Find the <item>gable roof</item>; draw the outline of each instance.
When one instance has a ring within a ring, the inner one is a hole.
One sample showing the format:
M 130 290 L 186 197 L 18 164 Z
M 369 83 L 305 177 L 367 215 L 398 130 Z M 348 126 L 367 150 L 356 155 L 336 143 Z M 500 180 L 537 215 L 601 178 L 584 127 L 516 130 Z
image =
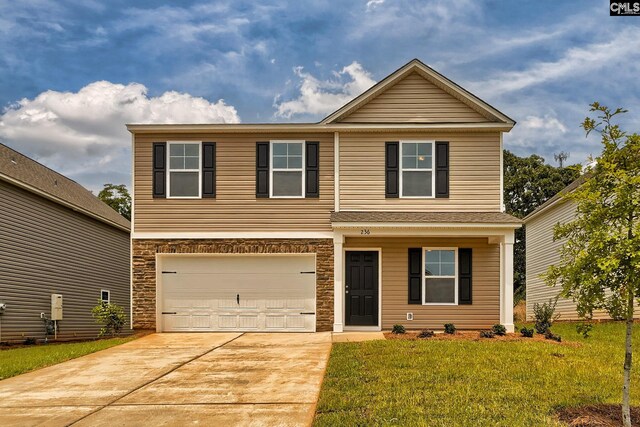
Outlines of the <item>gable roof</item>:
M 523 218 L 523 221 L 526 222 L 541 214 L 546 211 L 553 206 L 562 201 L 565 195 L 572 192 L 582 185 L 591 175 L 590 173 L 585 173 L 579 177 L 563 189 L 550 198 L 545 202 L 529 214 Z
M 355 112 L 415 72 L 426 80 L 466 105 L 491 122 L 506 124 L 511 126 L 515 125 L 515 121 L 487 103 L 447 78 L 417 59 L 412 60 L 339 109 L 322 120 L 320 124 L 330 124 L 338 122 Z
M 48 199 L 129 233 L 131 227 L 130 222 L 78 183 L 48 168 L 34 160 L 0 143 L 0 179 L 37 194 Z

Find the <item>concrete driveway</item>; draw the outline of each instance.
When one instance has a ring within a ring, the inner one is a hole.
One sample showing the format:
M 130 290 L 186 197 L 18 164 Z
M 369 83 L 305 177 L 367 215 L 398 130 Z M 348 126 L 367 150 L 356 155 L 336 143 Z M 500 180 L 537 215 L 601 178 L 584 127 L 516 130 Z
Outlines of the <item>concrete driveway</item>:
M 302 334 L 220 333 L 174 333 L 150 335 L 128 343 L 43 369 L 0 381 L 0 426 L 94 426 L 139 425 L 168 426 L 178 425 L 265 426 L 288 426 L 309 425 L 312 420 L 331 345 L 331 333 Z

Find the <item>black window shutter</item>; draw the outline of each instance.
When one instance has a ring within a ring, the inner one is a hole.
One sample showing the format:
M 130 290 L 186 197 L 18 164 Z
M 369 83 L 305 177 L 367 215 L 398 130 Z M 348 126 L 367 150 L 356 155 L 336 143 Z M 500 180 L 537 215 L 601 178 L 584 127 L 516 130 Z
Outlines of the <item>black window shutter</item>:
M 449 142 L 441 141 L 436 141 L 435 145 L 436 163 L 436 191 L 435 198 L 449 198 Z
M 422 304 L 422 262 L 422 248 L 408 248 L 408 304 Z
M 215 142 L 203 142 L 202 147 L 202 198 L 215 198 L 216 194 L 216 146 Z
M 399 142 L 386 142 L 385 147 L 385 198 L 399 198 Z
M 166 142 L 155 142 L 153 145 L 153 151 L 152 158 L 153 166 L 152 185 L 154 198 L 166 198 Z
M 458 270 L 458 303 L 461 305 L 468 305 L 472 304 L 472 248 L 460 248 L 458 251 L 458 261 L 459 265 Z
M 269 198 L 269 142 L 256 142 L 256 198 Z
M 310 198 L 319 198 L 319 142 L 311 141 L 306 141 L 305 154 L 306 152 L 305 171 L 305 187 L 306 185 L 305 193 L 305 197 Z

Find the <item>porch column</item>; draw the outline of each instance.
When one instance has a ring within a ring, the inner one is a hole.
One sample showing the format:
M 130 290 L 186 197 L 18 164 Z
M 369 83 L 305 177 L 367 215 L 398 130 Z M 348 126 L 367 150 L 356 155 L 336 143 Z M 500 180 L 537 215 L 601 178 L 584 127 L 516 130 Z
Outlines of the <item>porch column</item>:
M 343 273 L 343 250 L 344 236 L 338 232 L 334 232 L 334 319 L 333 332 L 343 332 L 344 302 Z
M 501 264 L 502 274 L 500 310 L 500 323 L 504 325 L 508 332 L 514 332 L 513 313 L 513 284 L 514 262 L 514 232 L 510 231 L 504 235 L 504 240 L 501 244 L 500 250 L 501 254 Z

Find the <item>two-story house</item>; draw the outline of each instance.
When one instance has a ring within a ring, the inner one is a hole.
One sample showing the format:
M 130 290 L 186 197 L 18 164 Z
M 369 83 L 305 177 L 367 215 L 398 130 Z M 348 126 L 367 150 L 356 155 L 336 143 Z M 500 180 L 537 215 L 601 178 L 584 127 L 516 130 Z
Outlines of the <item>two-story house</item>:
M 513 120 L 419 61 L 413 60 L 319 123 L 128 125 L 133 136 L 132 315 L 134 327 L 170 331 L 328 331 L 389 329 L 398 322 L 410 329 L 439 328 L 450 322 L 463 329 L 486 328 L 500 322 L 512 331 L 512 288 L 514 231 L 522 222 L 504 212 L 502 201 L 502 134 L 514 126 Z

